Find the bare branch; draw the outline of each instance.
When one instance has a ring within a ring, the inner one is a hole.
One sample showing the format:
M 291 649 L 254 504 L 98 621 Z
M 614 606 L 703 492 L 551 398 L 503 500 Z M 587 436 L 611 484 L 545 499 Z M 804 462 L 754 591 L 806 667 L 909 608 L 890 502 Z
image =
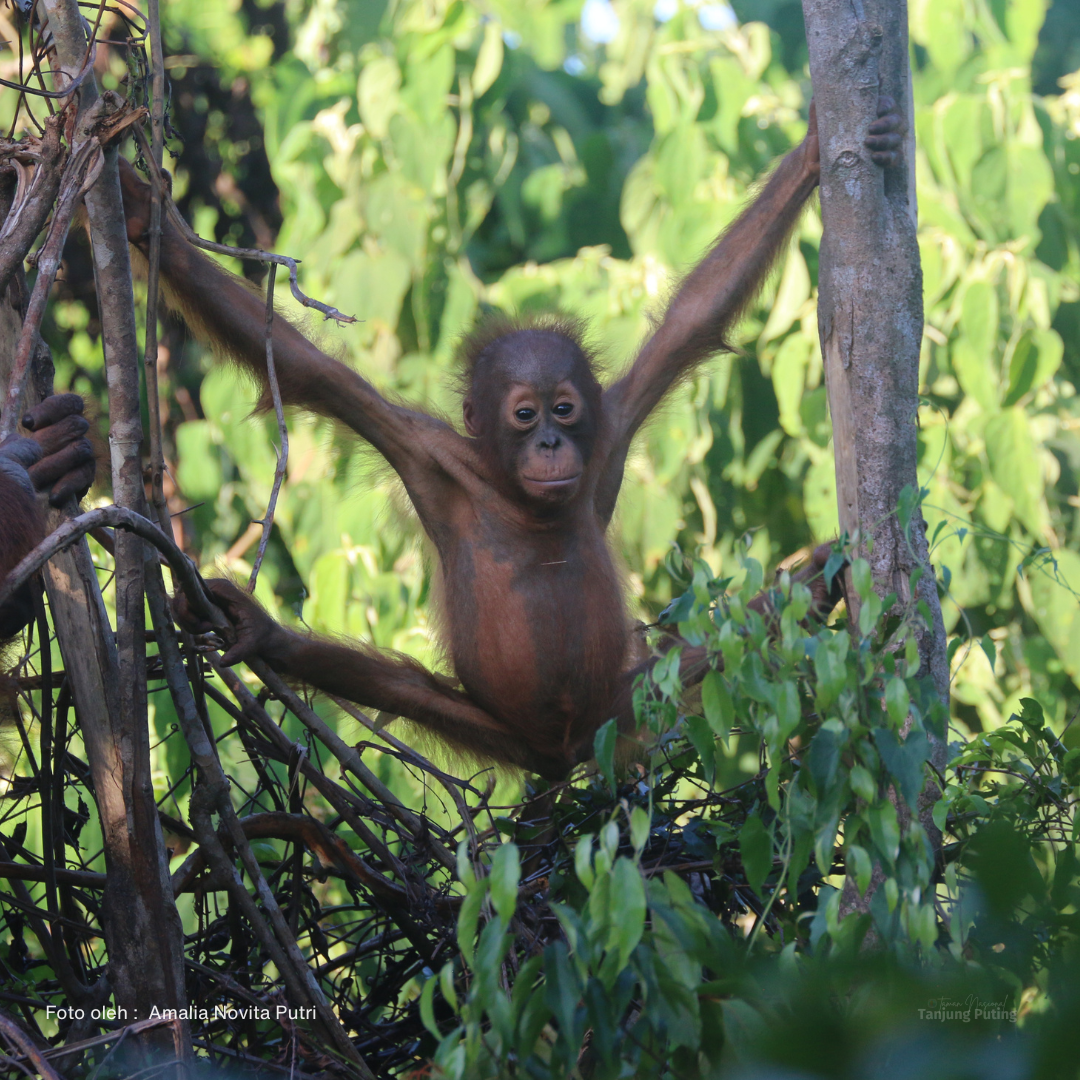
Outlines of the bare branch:
M 16 591 L 37 572 L 56 554 L 70 546 L 93 529 L 109 526 L 131 532 L 154 545 L 165 557 L 176 579 L 196 614 L 223 630 L 231 626 L 210 599 L 201 577 L 191 561 L 164 532 L 148 519 L 126 508 L 107 506 L 90 511 L 66 522 L 47 537 L 12 570 L 0 591 L 0 607 L 8 603 Z
M 429 823 L 423 822 L 398 799 L 390 790 L 361 760 L 358 751 L 347 744 L 308 706 L 289 688 L 282 678 L 262 660 L 252 659 L 247 664 L 262 681 L 330 750 L 342 765 L 365 785 L 417 839 L 427 831 Z M 456 870 L 456 855 L 445 847 L 429 838 L 430 848 L 437 860 L 452 871 Z
M 62 1080 L 59 1073 L 48 1063 L 27 1034 L 13 1022 L 5 1017 L 0 1016 L 0 1032 L 9 1043 L 19 1049 L 25 1057 L 32 1061 L 35 1068 L 44 1080 Z
M 74 151 L 64 172 L 60 196 L 49 232 L 38 262 L 38 273 L 19 340 L 9 382 L 7 398 L 0 416 L 0 440 L 14 433 L 19 422 L 25 381 L 29 371 L 31 358 L 52 285 L 60 263 L 64 244 L 78 200 L 97 179 L 103 162 L 100 144 L 96 138 L 90 137 Z
M 171 519 L 163 491 L 164 457 L 162 442 L 161 405 L 158 384 L 158 320 L 162 208 L 163 204 L 163 186 L 161 180 L 161 166 L 163 150 L 164 98 L 165 89 L 164 68 L 158 0 L 149 0 L 148 25 L 151 47 L 152 82 L 151 145 L 151 205 L 150 209 L 146 324 L 144 348 L 144 370 L 146 382 L 150 433 L 151 498 L 158 522 L 163 529 L 169 529 Z
M 274 407 L 280 439 L 272 489 L 262 524 L 262 533 L 247 589 L 248 593 L 254 593 L 257 578 L 271 533 L 277 501 L 287 467 L 289 448 L 288 432 L 283 411 L 283 405 L 274 362 L 273 347 L 274 289 L 277 267 L 272 262 L 269 267 L 266 291 L 265 343 L 267 377 Z
M 13 276 L 26 257 L 35 239 L 44 226 L 61 186 L 68 151 L 60 139 L 61 118 L 53 117 L 46 121 L 45 136 L 40 140 L 30 139 L 0 147 L 0 160 L 6 160 L 16 172 L 17 182 L 15 199 L 0 230 L 0 295 L 4 295 Z
M 195 246 L 208 251 L 233 257 L 288 267 L 290 274 L 290 289 L 294 298 L 304 306 L 321 312 L 326 320 L 332 319 L 343 324 L 356 323 L 356 317 L 341 313 L 338 309 L 309 297 L 300 290 L 298 285 L 297 270 L 300 260 L 256 249 L 240 248 L 205 240 L 192 230 L 171 199 L 167 199 L 165 206 L 170 220 L 189 242 Z M 151 172 L 154 168 L 144 132 L 136 125 L 133 130 Z M 167 177 L 162 169 L 160 176 L 163 184 L 168 185 Z

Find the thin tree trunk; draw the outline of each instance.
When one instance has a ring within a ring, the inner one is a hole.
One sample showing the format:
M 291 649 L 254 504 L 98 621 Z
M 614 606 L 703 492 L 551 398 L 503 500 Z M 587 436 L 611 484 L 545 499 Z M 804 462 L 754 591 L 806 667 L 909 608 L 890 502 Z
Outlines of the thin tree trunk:
M 139 538 L 125 532 L 116 537 L 116 649 L 107 717 L 80 715 L 94 779 L 103 833 L 108 881 L 103 902 L 110 980 L 117 1005 L 128 1009 L 128 1020 L 146 1019 L 150 1008 L 179 1009 L 185 1003 L 182 927 L 173 900 L 165 848 L 156 809 L 150 771 L 146 685 L 144 594 L 146 547 Z M 142 478 L 139 364 L 131 270 L 115 149 L 109 149 L 99 178 L 85 199 L 93 257 L 109 394 L 109 437 L 114 502 L 145 515 L 147 511 Z M 69 76 L 81 69 L 87 48 L 86 34 L 76 0 L 42 0 L 55 39 L 58 64 Z M 74 142 L 84 139 L 94 118 L 105 104 L 91 75 L 80 86 Z M 172 1040 L 168 1031 L 155 1029 L 142 1036 L 143 1045 L 171 1054 Z
M 803 0 L 821 152 L 821 210 L 824 229 L 819 268 L 819 326 L 833 430 L 840 526 L 851 536 L 857 531 L 879 596 L 895 593 L 903 605 L 912 601 L 911 574 L 919 567 L 924 572 L 915 592 L 931 612 L 930 626 L 920 634 L 921 676 L 930 680 L 941 702 L 948 703 L 949 684 L 945 634 L 921 513 L 916 507 L 906 537 L 896 513 L 902 488 L 917 490 L 917 406 L 919 359 L 923 325 L 922 280 L 918 246 L 911 83 L 909 67 L 906 0 Z M 909 118 L 901 164 L 884 170 L 873 163 L 863 142 L 882 94 L 892 97 Z M 937 846 L 941 839 L 929 813 L 937 790 L 928 790 L 918 816 Z M 946 760 L 946 741 L 931 735 L 932 763 L 940 772 Z

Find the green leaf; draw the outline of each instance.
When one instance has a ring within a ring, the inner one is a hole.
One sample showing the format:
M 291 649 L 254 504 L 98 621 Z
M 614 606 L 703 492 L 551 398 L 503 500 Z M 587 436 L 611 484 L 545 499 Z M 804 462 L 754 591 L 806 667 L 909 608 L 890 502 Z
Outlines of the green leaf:
M 607 948 L 618 950 L 618 970 L 624 968 L 643 934 L 646 909 L 646 898 L 640 870 L 633 860 L 622 857 L 616 860 L 613 870 L 610 900 L 610 925 Z
M 365 64 L 360 75 L 357 91 L 357 101 L 361 118 L 366 128 L 377 138 L 384 138 L 387 134 L 390 119 L 400 107 L 399 89 L 401 81 L 400 71 L 395 61 L 389 56 L 376 56 Z
M 850 771 L 849 779 L 852 789 L 858 797 L 868 804 L 873 804 L 877 798 L 878 792 L 878 786 L 869 770 L 861 765 L 854 765 Z
M 808 470 L 803 488 L 803 502 L 806 516 L 814 537 L 821 542 L 837 535 L 839 528 L 835 466 L 832 453 L 820 455 L 819 460 L 813 463 Z
M 815 860 L 819 870 L 823 876 L 828 875 L 831 871 L 834 855 L 835 842 L 838 826 L 838 817 L 833 816 L 819 829 L 815 838 L 814 848 Z
M 945 833 L 949 810 L 952 804 L 943 797 L 935 802 L 932 809 L 932 819 L 939 830 Z
M 917 0 L 912 6 L 913 37 L 928 50 L 934 67 L 945 72 L 952 72 L 965 60 L 971 49 L 971 36 L 967 29 L 962 0 Z
M 480 97 L 494 84 L 502 68 L 504 54 L 502 28 L 496 21 L 490 21 L 485 26 L 483 39 L 478 54 L 472 77 L 472 89 L 475 96 Z
M 824 797 L 831 787 L 838 771 L 840 759 L 840 743 L 837 735 L 833 730 L 823 727 L 817 733 L 812 740 L 807 760 L 809 770 L 819 797 Z
M 804 303 L 809 299 L 811 291 L 810 276 L 797 240 L 790 245 L 782 277 L 765 326 L 758 342 L 763 344 L 782 335 L 791 327 Z M 802 363 L 804 368 L 810 347 L 807 341 Z
M 823 577 L 826 587 L 831 590 L 834 578 L 843 568 L 847 561 L 843 551 L 833 549 L 830 554 L 823 569 Z
M 883 602 L 876 593 L 872 592 L 862 605 L 859 611 L 859 630 L 865 636 L 871 635 L 880 619 L 883 608 Z
M 823 713 L 835 702 L 846 683 L 848 674 L 846 662 L 849 644 L 849 637 L 845 631 L 840 631 L 820 641 L 814 656 L 814 662 L 817 678 L 816 697 L 819 709 Z
M 751 815 L 739 833 L 739 845 L 741 858 L 748 884 L 758 895 L 762 895 L 762 886 L 772 868 L 773 850 L 772 836 L 758 815 Z
M 958 380 L 965 393 L 980 405 L 985 412 L 993 412 L 997 409 L 999 401 L 998 379 L 989 357 L 981 354 L 966 337 L 962 337 L 952 344 L 951 355 L 951 364 Z
M 615 717 L 604 723 L 597 731 L 594 740 L 594 756 L 602 773 L 613 793 L 615 789 L 615 777 L 614 756 L 618 732 Z
M 438 980 L 433 977 L 425 981 L 420 997 L 420 1013 L 422 1022 L 429 1033 L 438 1040 L 442 1039 L 442 1034 L 437 1024 L 434 1013 L 433 1000 L 434 991 Z
M 985 435 L 986 451 L 992 476 L 1001 489 L 1013 499 L 1018 519 L 1032 535 L 1041 536 L 1045 518 L 1043 503 L 1043 481 L 1042 462 L 1027 417 L 1020 408 L 1014 407 L 1003 411 L 987 422 Z
M 860 599 L 865 603 L 873 593 L 873 582 L 869 563 L 864 558 L 855 558 L 851 564 L 851 573 L 853 585 Z
M 808 831 L 803 831 L 794 837 L 792 848 L 791 860 L 789 865 L 787 879 L 787 887 L 789 894 L 794 897 L 799 894 L 799 879 L 809 863 L 813 844 L 813 835 Z
M 520 865 L 519 852 L 515 843 L 509 841 L 499 846 L 493 857 L 489 878 L 491 899 L 494 907 L 504 924 L 509 925 L 516 907 L 518 886 L 520 879 Z
M 918 642 L 914 634 L 908 636 L 905 645 L 905 653 L 906 669 L 903 674 L 907 678 L 913 678 L 918 672 L 921 665 L 921 658 L 919 654 Z
M 205 420 L 193 420 L 180 424 L 176 429 L 177 452 L 179 461 L 176 477 L 187 498 L 197 500 L 215 498 L 221 489 L 224 480 L 223 476 L 220 447 L 215 444 L 213 424 Z
M 778 759 L 767 771 L 764 784 L 768 803 L 774 811 L 779 812 L 781 805 L 779 786 L 781 770 L 781 763 Z M 775 756 L 779 759 L 781 755 L 779 753 Z
M 695 749 L 701 762 L 707 783 L 711 786 L 715 777 L 716 768 L 715 747 L 715 736 L 711 727 L 703 717 L 691 715 L 685 718 L 686 729 L 691 742 Z
M 344 257 L 335 268 L 333 297 L 341 308 L 365 320 L 365 334 L 374 334 L 380 324 L 385 327 L 396 327 L 402 302 L 411 282 L 411 274 L 408 259 L 397 251 L 387 250 L 374 256 L 364 251 L 354 251 Z M 414 248 L 412 238 L 408 237 L 401 222 L 396 231 L 406 246 L 419 258 L 419 251 Z
M 1010 822 L 999 819 L 982 826 L 970 842 L 971 851 L 968 862 L 989 903 L 991 911 L 999 917 L 1008 917 L 1027 895 L 1040 899 L 1045 891 L 1045 883 L 1035 864 L 1032 854 L 1033 847 L 1030 839 Z
M 431 126 L 447 115 L 446 100 L 454 79 L 456 64 L 455 50 L 449 42 L 440 42 L 436 36 L 429 36 L 422 47 L 410 50 L 407 60 L 405 85 L 401 93 L 402 101 L 424 126 Z
M 864 815 L 869 825 L 874 844 L 884 860 L 891 865 L 899 854 L 900 832 L 896 811 L 892 803 L 886 800 L 868 808 Z M 885 729 L 875 729 L 875 734 Z
M 1030 331 L 1023 335 L 1014 349 L 1009 368 L 1009 388 L 1003 403 L 1006 407 L 1012 406 L 1032 388 L 1038 363 L 1038 352 L 1033 340 L 1033 336 Z
M 898 521 L 905 536 L 909 536 L 909 531 L 911 516 L 919 500 L 920 491 L 913 485 L 907 484 L 902 488 L 898 498 L 897 511 Z
M 857 887 L 860 895 L 864 895 L 869 887 L 871 881 L 873 868 L 871 859 L 865 849 L 858 845 L 851 845 L 847 853 L 850 871 L 855 878 Z
M 648 841 L 651 827 L 650 817 L 647 811 L 640 806 L 635 806 L 630 815 L 630 833 L 632 846 L 637 854 L 641 853 Z
M 439 977 L 440 989 L 444 998 L 454 1012 L 458 1013 L 458 999 L 454 983 L 454 961 L 449 961 L 440 970 Z
M 470 855 L 470 842 L 467 838 L 460 841 L 457 848 L 457 875 L 460 882 L 467 887 L 471 886 L 476 879 Z
M 460 908 L 457 929 L 457 940 L 459 949 L 466 961 L 471 967 L 474 961 L 476 936 L 479 916 L 488 888 L 488 878 L 476 880 L 469 888 Z
M 884 893 L 886 898 L 888 910 L 891 914 L 895 910 L 899 899 L 899 888 L 895 878 L 890 877 L 886 879 L 884 886 Z
M 801 411 L 807 366 L 812 352 L 812 343 L 803 333 L 793 333 L 784 340 L 772 362 L 771 376 L 779 410 L 780 425 L 788 435 L 797 436 L 803 432 L 804 424 Z
M 1043 561 L 1028 569 L 1027 576 L 1031 591 L 1033 614 L 1038 625 L 1057 653 L 1066 672 L 1080 686 L 1080 584 L 1080 556 L 1071 550 L 1060 549 L 1054 551 Z
M 574 857 L 575 861 L 575 873 L 586 889 L 591 889 L 595 878 L 592 866 L 593 835 L 587 834 L 579 839 L 575 847 Z
M 793 680 L 783 681 L 776 689 L 775 702 L 778 724 L 778 738 L 781 745 L 793 735 L 802 718 L 800 701 L 797 686 Z
M 887 728 L 875 728 L 873 732 L 874 741 L 883 763 L 896 782 L 905 801 L 909 806 L 914 807 L 916 799 L 923 786 L 925 778 L 923 766 L 930 756 L 929 742 L 922 730 L 912 729 L 901 743 L 895 732 Z
M 1038 226 L 1039 215 L 1054 194 L 1054 181 L 1052 169 L 1042 148 L 1040 137 L 1038 146 L 1023 145 L 1017 140 L 1010 141 L 1006 148 L 1007 199 L 1008 218 L 1013 238 L 1027 238 L 1029 248 L 1033 248 L 1042 236 Z
M 558 1022 L 560 1035 L 573 1048 L 579 1041 L 577 1035 L 576 1010 L 581 997 L 581 985 L 570 959 L 564 942 L 558 941 L 544 949 L 544 962 L 545 978 L 544 993 L 546 1004 Z
M 676 208 L 689 201 L 696 185 L 704 170 L 707 154 L 704 132 L 700 126 L 694 125 L 680 125 L 662 138 L 655 153 L 656 167 L 655 178 L 660 190 Z
M 1042 705 L 1035 699 L 1027 697 L 1020 699 L 1022 710 L 1019 718 L 1025 727 L 1032 731 L 1041 731 L 1045 725 L 1045 719 Z
M 735 718 L 734 706 L 723 677 L 717 670 L 709 670 L 702 683 L 701 697 L 704 716 L 713 732 L 725 739 L 729 734 Z
M 993 285 L 985 281 L 973 281 L 963 294 L 960 325 L 963 336 L 981 362 L 990 367 L 997 347 L 999 315 L 997 293 Z
M 394 155 L 400 166 L 402 176 L 420 189 L 429 190 L 437 183 L 452 153 L 456 132 L 453 118 L 448 114 L 443 114 L 427 123 L 414 119 L 405 112 L 392 117 L 389 124 L 389 131 Z
M 740 592 L 747 598 L 755 596 L 761 591 L 764 579 L 764 572 L 759 561 L 752 557 L 747 557 L 743 562 L 743 568 L 745 572 L 745 577 Z
M 906 684 L 903 679 L 894 676 L 886 682 L 885 695 L 885 702 L 888 715 L 894 726 L 899 729 L 907 719 L 910 709 L 910 696 Z

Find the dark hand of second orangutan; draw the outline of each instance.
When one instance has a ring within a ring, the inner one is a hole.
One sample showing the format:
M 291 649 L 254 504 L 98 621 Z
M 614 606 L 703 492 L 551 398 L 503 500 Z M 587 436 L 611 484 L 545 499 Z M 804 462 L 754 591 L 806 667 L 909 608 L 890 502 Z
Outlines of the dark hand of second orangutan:
M 873 162 L 882 167 L 892 167 L 898 164 L 902 157 L 903 136 L 906 131 L 906 122 L 893 98 L 882 94 L 877 102 L 877 118 L 870 124 L 864 144 L 870 151 Z M 807 133 L 802 146 L 807 172 L 816 177 L 820 174 L 820 151 L 815 103 L 812 99 L 810 106 Z
M 902 157 L 903 136 L 906 131 L 906 122 L 895 101 L 891 97 L 883 95 L 878 99 L 877 114 L 878 118 L 869 126 L 869 133 L 863 144 L 871 151 L 871 157 L 874 163 L 882 167 L 891 167 L 899 164 Z
M 81 498 L 94 481 L 96 462 L 92 445 L 85 436 L 90 424 L 82 415 L 83 399 L 75 393 L 51 396 L 27 411 L 21 423 L 32 435 L 9 437 L 0 447 L 0 469 L 27 490 L 49 491 L 49 503 L 55 507 L 62 506 L 70 497 Z
M 222 658 L 223 664 L 227 666 L 256 657 L 260 658 L 275 667 L 283 663 L 289 651 L 290 635 L 246 592 L 231 581 L 224 579 L 209 579 L 205 583 L 214 601 L 221 609 L 232 625 L 232 631 L 225 634 L 227 649 Z M 192 633 L 212 633 L 216 628 L 193 613 L 184 594 L 180 592 L 175 595 L 172 602 L 175 617 L 179 623 Z

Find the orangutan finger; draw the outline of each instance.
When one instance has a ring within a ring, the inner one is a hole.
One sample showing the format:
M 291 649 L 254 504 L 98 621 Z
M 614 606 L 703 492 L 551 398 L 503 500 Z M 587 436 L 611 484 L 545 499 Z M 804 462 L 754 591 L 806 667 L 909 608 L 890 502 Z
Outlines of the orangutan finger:
M 36 431 L 55 423 L 73 414 L 82 414 L 85 404 L 80 394 L 66 393 L 51 396 L 29 409 L 22 418 L 22 424 L 27 430 Z
M 88 463 L 94 462 L 93 448 L 87 439 L 81 438 L 74 442 L 69 443 L 56 453 L 45 458 L 28 470 L 31 479 L 37 489 L 41 490 L 54 484 L 69 473 Z
M 89 428 L 89 423 L 82 415 L 72 414 L 55 423 L 44 426 L 35 431 L 33 438 L 41 447 L 45 458 L 56 453 L 69 443 L 73 443 L 86 433 Z
M 94 480 L 96 472 L 96 462 L 92 460 L 65 475 L 54 485 L 49 496 L 50 505 L 58 508 L 66 504 L 69 499 L 73 497 L 77 500 L 81 499 L 88 491 Z

